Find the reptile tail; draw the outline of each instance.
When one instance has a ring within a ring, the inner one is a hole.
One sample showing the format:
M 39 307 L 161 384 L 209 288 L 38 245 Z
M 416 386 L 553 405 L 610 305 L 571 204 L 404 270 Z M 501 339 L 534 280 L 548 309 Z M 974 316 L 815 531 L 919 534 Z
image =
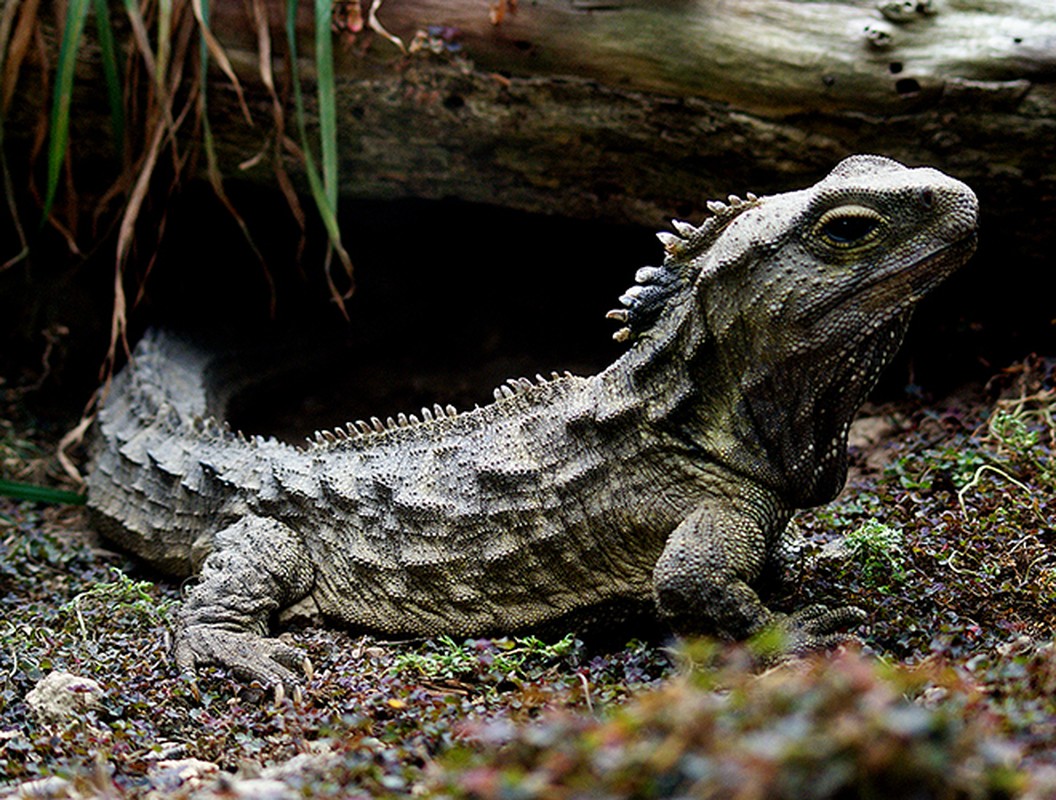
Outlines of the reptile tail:
M 212 535 L 217 528 L 225 494 L 207 477 L 209 461 L 222 460 L 224 448 L 238 448 L 245 444 L 212 420 L 202 422 L 217 409 L 210 408 L 206 380 L 210 358 L 191 344 L 160 331 L 149 331 L 138 345 L 128 366 L 116 377 L 98 415 L 94 463 L 88 479 L 88 503 L 101 534 L 160 570 L 173 575 L 189 575 L 210 548 Z

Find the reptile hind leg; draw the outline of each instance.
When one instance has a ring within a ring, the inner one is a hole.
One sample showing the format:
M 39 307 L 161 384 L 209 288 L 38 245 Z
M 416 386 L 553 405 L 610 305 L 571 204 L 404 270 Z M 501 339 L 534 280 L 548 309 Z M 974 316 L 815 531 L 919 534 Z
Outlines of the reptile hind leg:
M 307 595 L 313 587 L 315 571 L 310 556 L 296 532 L 283 523 L 267 518 L 247 516 L 217 534 L 213 551 L 204 563 L 198 583 L 191 588 L 178 614 L 174 646 L 174 657 L 179 670 L 193 672 L 196 667 L 212 664 L 222 666 L 243 679 L 259 681 L 266 685 L 298 683 L 295 670 L 305 657 L 300 651 L 268 636 L 270 620 L 274 613 L 293 604 Z

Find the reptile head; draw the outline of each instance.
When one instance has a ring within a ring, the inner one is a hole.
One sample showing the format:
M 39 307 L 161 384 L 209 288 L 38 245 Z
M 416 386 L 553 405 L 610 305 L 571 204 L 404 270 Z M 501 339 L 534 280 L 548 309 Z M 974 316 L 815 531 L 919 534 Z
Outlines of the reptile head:
M 764 336 L 767 352 L 784 339 L 824 346 L 835 337 L 838 342 L 867 334 L 887 320 L 905 315 L 927 293 L 959 267 L 974 250 L 977 224 L 977 200 L 969 186 L 930 168 L 909 169 L 890 159 L 874 156 L 855 156 L 842 161 L 824 180 L 809 189 L 766 198 L 759 205 L 731 222 L 710 252 L 698 278 L 702 291 L 718 299 L 714 292 L 748 294 L 739 314 L 776 332 L 776 337 Z M 720 326 L 731 317 L 718 309 L 714 321 Z
M 978 207 L 975 195 L 968 186 L 932 168 L 910 169 L 894 161 L 876 156 L 856 156 L 842 161 L 824 180 L 807 190 L 768 197 L 733 220 L 703 258 L 697 284 L 697 306 L 715 343 L 711 353 L 737 354 L 714 365 L 737 385 L 739 433 L 764 459 L 789 500 L 801 506 L 825 502 L 837 493 L 845 480 L 847 432 L 854 415 L 898 349 L 912 311 L 921 298 L 963 264 L 975 249 Z
M 659 233 L 667 254 L 662 267 L 643 267 L 636 275 L 636 282 L 620 299 L 624 308 L 609 312 L 610 317 L 626 324 L 614 337 L 621 341 L 647 334 L 666 308 L 679 305 L 691 284 L 699 297 L 711 296 L 714 313 L 710 315 L 718 333 L 747 315 L 772 328 L 775 322 L 806 328 L 838 325 L 839 310 L 854 315 L 871 312 L 885 318 L 904 313 L 964 262 L 974 250 L 978 208 L 975 195 L 967 185 L 931 168 L 908 168 L 886 157 L 863 155 L 843 159 L 825 179 L 809 189 L 761 198 L 748 193 L 746 201 L 731 195 L 729 203 L 709 202 L 714 215 L 698 228 L 675 220 L 676 233 Z
M 734 436 L 703 445 L 736 468 L 756 473 L 800 506 L 826 501 L 841 487 L 846 470 L 846 435 L 851 419 L 898 347 L 913 308 L 922 297 L 967 260 L 975 246 L 978 201 L 968 186 L 932 168 L 910 168 L 879 156 L 855 156 L 842 161 L 825 179 L 809 189 L 715 206 L 716 215 L 699 228 L 676 225 L 680 235 L 663 237 L 668 254 L 663 266 L 639 271 L 639 285 L 624 296 L 626 331 L 659 359 L 661 350 L 682 364 L 703 396 L 700 419 L 724 419 L 724 423 L 697 426 L 706 439 L 710 430 L 734 431 Z

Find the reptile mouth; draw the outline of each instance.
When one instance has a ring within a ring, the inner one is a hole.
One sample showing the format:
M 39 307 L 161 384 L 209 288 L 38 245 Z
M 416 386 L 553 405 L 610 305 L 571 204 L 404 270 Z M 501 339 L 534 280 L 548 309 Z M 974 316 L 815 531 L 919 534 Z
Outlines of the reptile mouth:
M 867 292 L 872 289 L 904 278 L 911 279 L 922 272 L 927 273 L 933 272 L 930 268 L 945 261 L 952 261 L 959 262 L 957 266 L 962 265 L 975 250 L 978 236 L 977 231 L 973 230 L 961 238 L 947 244 L 925 258 L 902 267 L 893 272 L 869 282 L 863 289 Z M 935 275 L 937 280 L 945 279 L 946 274 L 940 272 Z
M 893 283 L 903 283 L 908 285 L 910 292 L 898 302 L 885 307 L 891 312 L 902 306 L 904 302 L 913 303 L 920 299 L 936 284 L 948 276 L 948 272 L 932 269 L 936 266 L 945 262 L 963 264 L 975 250 L 978 237 L 978 231 L 974 230 L 964 236 L 943 246 L 924 258 L 872 279 L 863 285 L 859 285 L 850 292 L 838 296 L 816 308 L 809 318 L 809 322 L 813 324 L 853 298 L 867 298 L 888 288 Z M 914 292 L 912 285 L 913 279 L 921 274 L 930 275 L 932 279 Z

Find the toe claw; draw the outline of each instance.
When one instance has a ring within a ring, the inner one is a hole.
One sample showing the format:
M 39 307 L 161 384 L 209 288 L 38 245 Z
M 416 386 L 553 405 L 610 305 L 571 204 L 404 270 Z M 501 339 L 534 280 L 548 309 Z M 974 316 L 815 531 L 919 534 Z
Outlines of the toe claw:
M 846 629 L 855 627 L 864 622 L 867 616 L 863 610 L 854 606 L 845 606 L 832 608 L 819 604 L 814 604 L 784 618 L 779 624 L 787 638 L 787 644 L 789 652 L 798 653 L 829 649 L 860 640 Z
M 264 638 L 244 631 L 233 631 L 200 624 L 184 626 L 177 633 L 172 655 L 177 666 L 182 672 L 194 673 L 197 667 L 213 664 L 225 668 L 235 675 L 249 682 L 258 681 L 264 686 L 282 686 L 286 688 L 298 686 L 300 682 L 294 670 L 306 661 L 303 652 L 275 639 Z

